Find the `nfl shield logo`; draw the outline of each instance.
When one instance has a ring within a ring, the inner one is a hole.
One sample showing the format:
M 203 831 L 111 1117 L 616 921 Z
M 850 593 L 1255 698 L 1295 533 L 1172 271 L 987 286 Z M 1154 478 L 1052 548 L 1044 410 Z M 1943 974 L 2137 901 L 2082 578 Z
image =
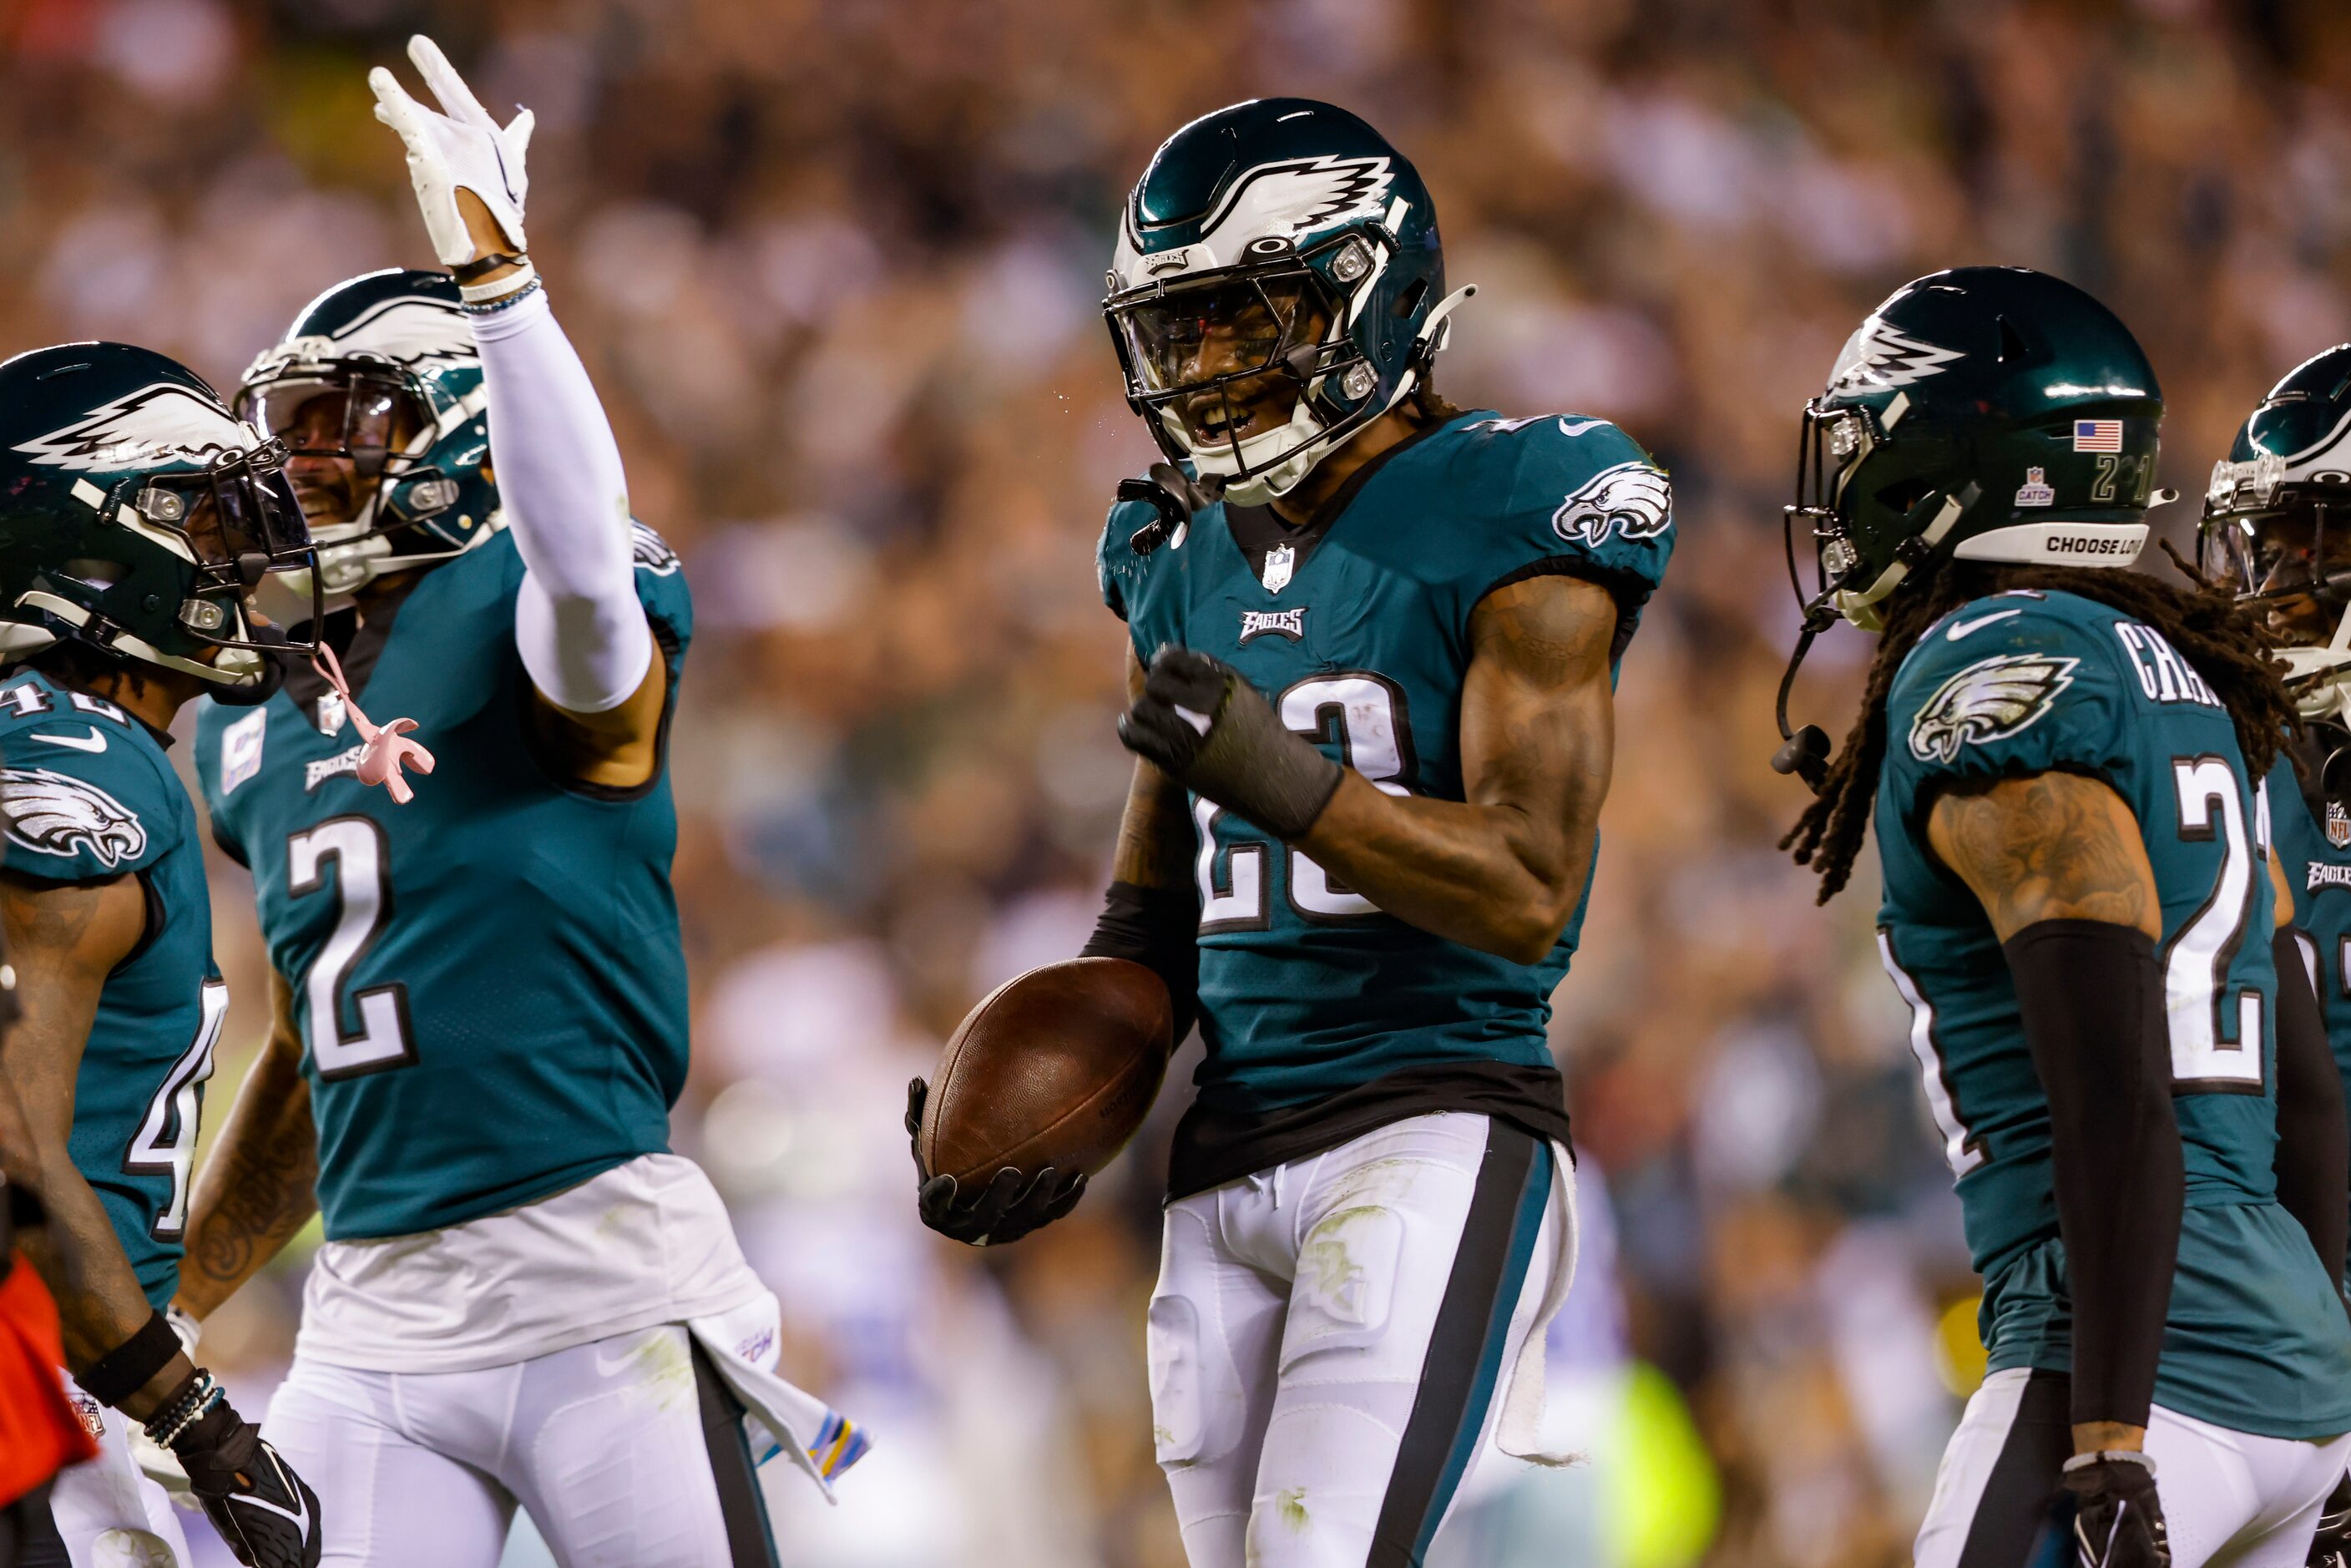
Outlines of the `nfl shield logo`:
M 2351 847 L 2351 813 L 2339 802 L 2328 800 L 2325 812 L 2325 831 L 2328 841 L 2337 849 Z
M 1262 571 L 1263 585 L 1269 592 L 1279 593 L 1292 580 L 1296 553 L 1293 545 L 1284 543 L 1270 550 L 1265 557 Z

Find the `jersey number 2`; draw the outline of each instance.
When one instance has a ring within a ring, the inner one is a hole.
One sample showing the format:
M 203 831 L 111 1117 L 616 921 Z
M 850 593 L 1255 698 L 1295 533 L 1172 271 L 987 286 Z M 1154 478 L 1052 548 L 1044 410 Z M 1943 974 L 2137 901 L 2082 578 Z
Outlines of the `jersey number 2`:
M 2229 972 L 2248 935 L 2247 926 L 2258 904 L 2256 877 L 2266 876 L 2265 853 L 2257 857 L 2232 764 L 2220 756 L 2173 758 L 2179 840 L 2189 842 L 2220 841 L 2223 852 L 2220 871 L 2204 904 L 2179 927 L 2162 955 L 2175 1087 L 2190 1092 L 2261 1092 L 2264 1076 L 2263 995 L 2256 988 L 2230 988 Z
M 388 848 L 382 828 L 369 817 L 353 816 L 330 819 L 288 838 L 288 894 L 299 898 L 323 890 L 325 865 L 334 862 L 340 906 L 331 931 L 301 982 L 310 1047 L 320 1078 L 330 1081 L 403 1066 L 416 1059 L 404 986 L 397 981 L 372 987 L 348 998 L 356 1013 L 357 1030 L 346 1029 L 343 993 L 348 975 L 372 944 L 392 911 Z
M 1273 704 L 1285 727 L 1312 741 L 1339 744 L 1344 762 L 1385 793 L 1406 796 L 1414 765 L 1402 692 L 1385 678 L 1365 672 L 1310 678 L 1287 688 Z M 1194 800 L 1202 933 L 1266 929 L 1271 921 L 1264 868 L 1269 846 L 1249 841 L 1219 847 L 1215 829 L 1226 813 L 1211 800 Z M 1332 882 L 1323 869 L 1291 847 L 1287 850 L 1287 895 L 1294 910 L 1309 922 L 1348 921 L 1379 914 L 1372 902 Z

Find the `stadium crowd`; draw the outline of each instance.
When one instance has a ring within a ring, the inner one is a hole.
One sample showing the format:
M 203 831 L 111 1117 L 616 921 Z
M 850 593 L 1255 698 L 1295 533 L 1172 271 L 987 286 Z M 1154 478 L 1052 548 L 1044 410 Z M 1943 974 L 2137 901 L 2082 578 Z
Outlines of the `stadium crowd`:
M 790 1364 L 877 1434 L 841 1506 L 782 1521 L 788 1561 L 850 1568 L 1173 1568 L 1182 1561 L 1152 1448 L 1141 1324 L 1156 1263 L 1155 1187 L 1185 1061 L 1154 1125 L 1070 1221 L 1002 1251 L 956 1249 L 920 1228 L 900 1117 L 904 1089 L 977 996 L 1023 967 L 1073 954 L 1093 922 L 1129 766 L 1114 737 L 1123 631 L 1099 601 L 1092 552 L 1115 481 L 1151 460 L 1095 308 L 1119 201 L 1159 140 L 1232 99 L 1280 90 L 1351 105 L 1412 152 L 1436 193 L 1455 282 L 1477 282 L 1440 379 L 1461 405 L 1607 415 L 1673 470 L 1682 547 L 1624 667 L 1616 777 L 1586 939 L 1554 1017 L 1596 1234 L 1561 1344 L 1555 1403 L 1593 1455 L 1582 1470 L 1489 1476 L 1460 1560 L 1622 1567 L 1834 1568 L 1903 1562 L 1975 1350 L 1971 1278 L 1897 999 L 1876 964 L 1867 887 L 1815 912 L 1810 879 L 1774 850 L 1802 788 L 1771 772 L 1772 693 L 1796 620 L 1780 559 L 1797 416 L 1855 320 L 1898 282 L 1942 265 L 2002 260 L 2049 268 L 2107 298 L 2147 344 L 2168 394 L 2166 533 L 2185 544 L 2205 473 L 2252 401 L 2289 365 L 2351 334 L 2351 39 L 2314 0 L 1862 0 L 1834 8 L 1745 0 L 0 0 L 0 350 L 112 336 L 178 354 L 225 388 L 315 291 L 360 269 L 432 260 L 362 78 L 418 28 L 444 42 L 494 106 L 534 109 L 532 247 L 621 432 L 635 510 L 682 552 L 700 617 L 673 747 L 683 824 L 677 873 L 697 998 L 695 1070 L 675 1136 L 710 1168 L 789 1316 Z M 207 1350 L 259 1403 L 289 1351 L 300 1264 L 291 1260 L 211 1322 Z M 214 1115 L 264 1028 L 265 970 L 241 872 L 215 861 L 220 956 L 236 996 Z M 1799 716 L 1842 720 L 1865 644 L 1844 628 L 1805 670 Z

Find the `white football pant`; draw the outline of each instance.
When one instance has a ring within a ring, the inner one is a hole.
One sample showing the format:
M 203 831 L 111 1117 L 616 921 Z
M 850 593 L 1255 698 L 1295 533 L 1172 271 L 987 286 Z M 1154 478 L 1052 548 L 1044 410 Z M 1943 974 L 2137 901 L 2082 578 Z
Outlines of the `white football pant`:
M 1572 1186 L 1553 1147 L 1507 1122 L 1449 1112 L 1400 1121 L 1323 1153 L 1178 1201 L 1166 1209 L 1161 1276 L 1149 1311 L 1148 1346 L 1157 1458 L 1167 1476 L 1191 1568 L 1417 1568 L 1468 1472 L 1489 1447 L 1531 1330 L 1555 1305 L 1572 1269 Z M 1541 1366 L 1538 1351 L 1519 1399 L 1539 1421 Z

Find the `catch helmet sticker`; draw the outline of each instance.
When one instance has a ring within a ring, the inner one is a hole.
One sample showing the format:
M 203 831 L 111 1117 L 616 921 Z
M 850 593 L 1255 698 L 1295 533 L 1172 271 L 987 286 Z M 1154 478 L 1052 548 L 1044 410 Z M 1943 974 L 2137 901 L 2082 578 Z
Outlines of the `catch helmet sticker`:
M 1964 744 L 1982 745 L 2013 737 L 2031 727 L 2051 709 L 2057 695 L 2072 683 L 2078 659 L 2035 653 L 2000 655 L 1971 664 L 1945 681 L 1916 716 L 1907 739 L 1911 755 L 1923 761 L 1952 762 Z
M 1554 515 L 1552 527 L 1564 539 L 1597 548 L 1618 534 L 1629 541 L 1661 536 L 1671 525 L 1671 491 L 1666 475 L 1641 463 L 1626 462 L 1601 471 L 1566 498 Z
M 80 779 L 44 768 L 0 768 L 0 817 L 4 817 L 6 842 L 35 853 L 68 858 L 86 852 L 108 869 L 139 858 L 146 850 L 149 836 L 137 816 L 109 792 Z

